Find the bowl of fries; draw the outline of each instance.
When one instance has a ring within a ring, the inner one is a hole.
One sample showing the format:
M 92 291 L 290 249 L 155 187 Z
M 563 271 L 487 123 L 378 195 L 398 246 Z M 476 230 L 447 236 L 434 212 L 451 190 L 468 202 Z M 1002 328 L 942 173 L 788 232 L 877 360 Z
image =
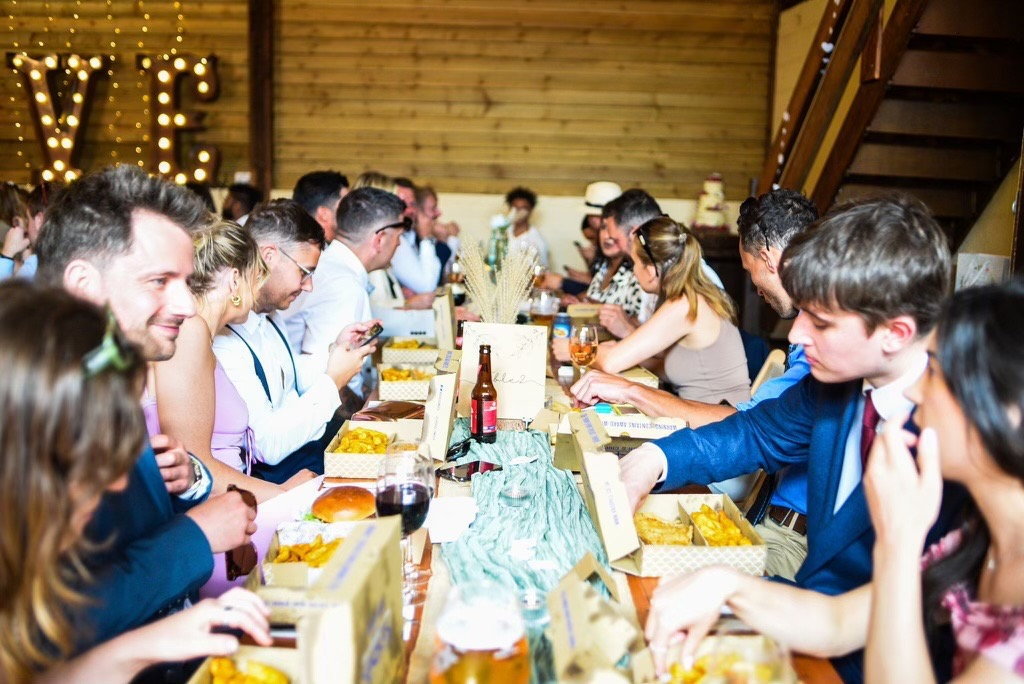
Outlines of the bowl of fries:
M 438 352 L 436 340 L 432 338 L 393 338 L 384 345 L 381 352 L 383 362 L 388 364 L 401 363 L 433 364 L 437 360 Z
M 380 365 L 379 369 L 381 380 L 379 390 L 381 400 L 402 400 L 425 401 L 429 394 L 430 381 L 436 374 L 436 370 L 430 366 L 409 364 L 399 365 Z

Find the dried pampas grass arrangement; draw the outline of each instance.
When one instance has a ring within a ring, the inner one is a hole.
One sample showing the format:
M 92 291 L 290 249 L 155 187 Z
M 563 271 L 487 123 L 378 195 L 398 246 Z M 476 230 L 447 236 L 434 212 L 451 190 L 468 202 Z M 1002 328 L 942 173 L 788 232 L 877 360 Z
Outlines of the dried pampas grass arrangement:
M 493 282 L 479 245 L 472 241 L 466 241 L 460 249 L 459 262 L 463 269 L 467 294 L 474 303 L 482 320 L 488 323 L 513 324 L 523 302 L 529 297 L 537 255 L 534 249 L 520 250 L 514 249 L 507 254 Z

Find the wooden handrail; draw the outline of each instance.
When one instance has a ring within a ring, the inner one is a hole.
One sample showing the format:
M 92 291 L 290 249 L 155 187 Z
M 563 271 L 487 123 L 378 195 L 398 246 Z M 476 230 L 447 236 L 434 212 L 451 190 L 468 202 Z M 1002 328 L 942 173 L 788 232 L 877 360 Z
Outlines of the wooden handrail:
M 862 138 L 885 96 L 886 86 L 892 78 L 907 47 L 910 35 L 923 13 L 928 0 L 897 0 L 882 31 L 878 52 L 879 64 L 869 78 L 862 78 L 834 142 L 820 176 L 807 194 L 820 211 L 825 211 L 832 203 L 861 143 Z
M 790 99 L 789 105 L 783 114 L 778 131 L 768 151 L 759 183 L 758 192 L 766 192 L 776 184 L 797 189 L 804 181 L 853 68 L 882 4 L 882 0 L 835 0 L 827 4 Z
M 758 193 L 767 192 L 780 177 L 790 143 L 801 126 L 805 115 L 824 70 L 823 65 L 827 65 L 830 54 L 834 47 L 833 36 L 837 35 L 851 0 L 839 0 L 836 4 L 828 3 L 823 13 L 810 48 L 794 87 L 787 107 L 783 112 L 779 128 L 768 150 L 758 187 Z

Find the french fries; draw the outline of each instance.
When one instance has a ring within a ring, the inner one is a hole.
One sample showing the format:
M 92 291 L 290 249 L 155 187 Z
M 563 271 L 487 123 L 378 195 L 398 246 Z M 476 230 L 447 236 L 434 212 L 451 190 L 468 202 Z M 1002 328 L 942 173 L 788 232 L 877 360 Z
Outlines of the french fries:
M 696 660 L 692 669 L 686 670 L 677 662 L 670 667 L 671 684 L 701 684 L 705 682 L 746 682 L 750 684 L 768 684 L 775 681 L 772 665 L 747 662 L 737 654 L 731 653 L 714 657 L 708 655 L 702 656 Z
M 393 340 L 388 346 L 393 349 L 414 349 L 425 348 L 425 345 L 421 341 L 414 339 L 404 339 L 402 340 Z
M 277 669 L 268 665 L 253 661 L 247 663 L 244 670 L 240 670 L 231 658 L 220 657 L 211 659 L 210 670 L 212 684 L 289 684 L 289 677 Z
M 356 428 L 343 435 L 335 452 L 342 453 L 381 454 L 386 453 L 389 437 L 381 432 L 365 428 Z
M 433 372 L 426 370 L 402 368 L 383 368 L 381 371 L 381 377 L 383 381 L 391 382 L 398 381 L 420 381 L 427 380 L 433 376 Z
M 724 510 L 715 511 L 706 504 L 703 504 L 700 510 L 691 515 L 692 520 L 706 540 L 709 546 L 741 546 L 752 545 L 751 540 L 744 536 L 737 525 L 728 517 Z
M 328 542 L 324 542 L 321 535 L 317 535 L 313 542 L 304 544 L 285 545 L 280 547 L 273 561 L 274 563 L 303 562 L 311 567 L 318 568 L 326 563 L 341 544 L 342 539 L 338 539 Z

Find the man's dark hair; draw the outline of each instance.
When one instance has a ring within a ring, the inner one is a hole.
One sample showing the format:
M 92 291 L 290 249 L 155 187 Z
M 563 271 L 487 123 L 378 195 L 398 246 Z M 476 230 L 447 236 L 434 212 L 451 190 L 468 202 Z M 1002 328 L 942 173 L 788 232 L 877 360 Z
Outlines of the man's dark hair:
M 245 226 L 258 243 L 289 246 L 304 243 L 315 245 L 322 250 L 325 246 L 325 235 L 322 227 L 296 201 L 289 199 L 276 199 L 257 206 L 250 214 Z
M 617 198 L 605 204 L 602 210 L 602 218 L 612 218 L 621 228 L 628 229 L 638 227 L 651 220 L 664 215 L 657 201 L 648 193 L 642 189 L 634 188 L 625 191 Z
M 836 208 L 806 232 L 794 236 L 781 257 L 781 282 L 797 307 L 812 304 L 854 313 L 862 317 L 869 333 L 886 321 L 901 315 L 909 315 L 916 321 L 919 337 L 928 334 L 936 324 L 951 288 L 951 256 L 945 235 L 922 203 L 908 196 L 894 196 L 843 205 Z
M 214 201 L 208 184 L 195 181 L 189 181 L 184 184 L 185 187 L 195 194 L 202 200 L 208 211 L 212 212 L 216 212 L 216 206 Z
M 396 187 L 401 187 L 413 190 L 415 192 L 417 186 L 410 179 L 406 177 L 394 177 L 393 181 Z
M 237 183 L 229 186 L 228 191 L 231 196 L 239 202 L 244 208 L 243 215 L 250 213 L 262 201 L 264 196 L 261 190 L 249 184 L 241 183 Z
M 776 248 L 783 251 L 794 236 L 806 230 L 818 217 L 817 209 L 808 198 L 796 191 L 785 189 L 776 189 L 756 197 L 749 197 L 742 204 L 739 211 L 738 228 L 742 247 L 747 253 L 756 254 L 760 249 Z
M 132 217 L 134 211 L 147 211 L 165 217 L 188 233 L 205 224 L 209 216 L 201 200 L 184 187 L 148 175 L 136 166 L 126 164 L 87 175 L 70 185 L 56 197 L 47 210 L 37 246 L 39 260 L 37 276 L 42 284 L 60 286 L 66 266 L 75 259 L 86 259 L 105 266 L 112 259 L 129 251 L 132 245 Z
M 294 187 L 292 199 L 311 215 L 315 215 L 317 209 L 322 206 L 327 206 L 339 197 L 341 190 L 349 187 L 349 182 L 346 176 L 336 171 L 315 171 L 306 174 L 299 179 Z
M 415 193 L 415 198 L 417 206 L 421 208 L 428 198 L 432 198 L 436 201 L 438 198 L 436 192 L 432 186 L 428 185 L 417 186 Z
M 515 200 L 521 199 L 526 201 L 530 206 L 531 210 L 536 207 L 537 201 L 537 194 L 527 188 L 522 186 L 518 186 L 509 191 L 505 197 L 505 203 L 509 205 Z
M 352 243 L 360 243 L 374 231 L 397 220 L 405 210 L 405 203 L 395 194 L 372 187 L 364 187 L 349 192 L 340 202 L 337 213 L 337 234 Z
M 53 203 L 57 195 L 64 190 L 64 184 L 50 181 L 42 181 L 29 192 L 27 200 L 29 211 L 33 216 L 41 212 L 45 212 L 48 206 Z

